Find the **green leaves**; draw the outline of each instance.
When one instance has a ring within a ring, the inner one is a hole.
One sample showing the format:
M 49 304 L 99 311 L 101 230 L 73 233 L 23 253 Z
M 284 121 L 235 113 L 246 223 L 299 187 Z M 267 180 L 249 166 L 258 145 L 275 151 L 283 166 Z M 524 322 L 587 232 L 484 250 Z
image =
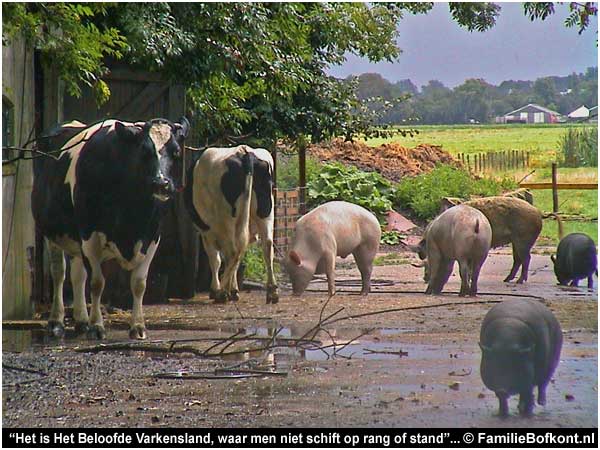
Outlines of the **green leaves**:
M 569 2 L 569 15 L 564 22 L 566 27 L 578 27 L 578 33 L 582 34 L 585 29 L 587 29 L 590 23 L 590 17 L 597 15 L 598 8 L 597 3 L 591 2 L 580 3 L 576 2 Z M 537 19 L 544 20 L 549 16 L 555 13 L 555 2 L 524 2 L 524 8 L 525 14 L 533 21 Z
M 473 195 L 487 196 L 500 194 L 504 190 L 516 187 L 514 181 L 506 180 L 500 182 L 490 179 L 473 179 L 467 171 L 444 165 L 438 165 L 433 171 L 416 177 L 402 180 L 397 186 L 393 203 L 403 208 L 411 208 L 420 219 L 430 220 L 438 214 L 440 206 L 440 200 L 445 197 L 456 197 L 466 199 Z
M 100 82 L 100 78 L 107 72 L 103 59 L 109 56 L 119 59 L 126 46 L 125 39 L 118 29 L 101 24 L 101 20 L 95 21 L 104 16 L 107 10 L 105 5 L 89 3 L 84 4 L 74 3 L 3 3 L 3 44 L 14 37 L 22 36 L 31 45 L 41 51 L 45 64 L 58 68 L 60 78 L 64 81 L 67 91 L 72 95 L 77 96 L 81 95 L 81 84 L 93 87 L 97 99 L 101 102 L 105 101 L 110 94 L 106 84 Z
M 394 187 L 392 183 L 385 179 L 376 172 L 364 172 L 352 166 L 345 166 L 340 163 L 323 164 L 316 170 L 310 173 L 307 185 L 309 206 L 313 207 L 326 202 L 336 200 L 347 201 L 361 206 L 369 210 L 383 220 L 387 212 L 392 209 L 392 200 L 394 193 Z

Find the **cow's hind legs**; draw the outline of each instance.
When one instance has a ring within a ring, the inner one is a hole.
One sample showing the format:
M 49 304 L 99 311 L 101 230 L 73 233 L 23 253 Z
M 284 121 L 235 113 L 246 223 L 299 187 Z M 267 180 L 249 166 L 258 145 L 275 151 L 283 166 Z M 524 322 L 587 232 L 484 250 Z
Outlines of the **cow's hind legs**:
M 276 304 L 279 300 L 279 296 L 278 287 L 275 279 L 273 267 L 273 222 L 269 218 L 262 221 L 258 221 L 257 226 L 263 253 L 264 260 L 267 273 L 266 298 L 266 304 Z
M 212 277 L 211 278 L 210 295 L 209 297 L 215 300 L 215 303 L 225 303 L 228 297 L 226 292 L 221 289 L 221 285 L 219 277 L 219 272 L 221 265 L 221 256 L 214 242 L 202 234 L 202 239 L 204 248 L 208 257 Z
M 64 336 L 64 316 L 63 289 L 66 267 L 63 251 L 47 240 L 49 253 L 50 267 L 51 274 L 54 286 L 53 301 L 48 321 L 48 330 L 50 335 L 54 337 L 60 337 Z
M 81 257 L 73 257 L 71 260 L 71 281 L 73 289 L 74 300 L 73 307 L 73 316 L 75 323 L 75 331 L 77 335 L 85 334 L 88 330 L 89 318 L 85 298 L 85 285 L 87 278 L 87 274 Z
M 233 253 L 224 255 L 226 263 L 223 275 L 223 288 L 226 294 L 226 300 L 237 301 L 239 300 L 239 293 L 237 281 L 237 273 L 241 259 L 244 252 L 236 251 Z

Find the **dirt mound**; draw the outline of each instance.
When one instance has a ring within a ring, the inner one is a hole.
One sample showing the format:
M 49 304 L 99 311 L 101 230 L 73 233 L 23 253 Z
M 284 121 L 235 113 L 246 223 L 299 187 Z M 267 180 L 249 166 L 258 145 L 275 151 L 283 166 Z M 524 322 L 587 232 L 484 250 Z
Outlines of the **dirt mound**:
M 377 171 L 386 178 L 394 181 L 398 181 L 407 176 L 414 176 L 431 171 L 439 163 L 449 164 L 459 167 L 461 164 L 439 146 L 427 144 L 421 144 L 414 148 L 407 148 L 395 143 L 384 144 L 378 147 L 372 147 L 360 142 L 348 142 L 338 139 L 327 143 L 315 144 L 308 147 L 308 154 L 322 161 L 339 161 L 346 164 L 350 164 L 367 171 Z

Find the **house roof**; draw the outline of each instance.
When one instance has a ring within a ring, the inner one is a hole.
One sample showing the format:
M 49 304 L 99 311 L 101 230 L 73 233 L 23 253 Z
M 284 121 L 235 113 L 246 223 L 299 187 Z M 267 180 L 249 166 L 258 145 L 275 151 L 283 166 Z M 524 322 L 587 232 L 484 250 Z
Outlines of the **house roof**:
M 557 112 L 544 107 L 536 104 L 530 103 L 518 109 L 508 113 L 504 116 L 512 115 L 519 112 L 528 107 L 532 107 L 537 109 L 541 111 L 552 115 L 561 116 L 561 114 Z
M 588 117 L 590 113 L 590 110 L 584 105 L 581 106 L 570 113 L 569 112 L 568 117 L 573 118 L 581 118 Z

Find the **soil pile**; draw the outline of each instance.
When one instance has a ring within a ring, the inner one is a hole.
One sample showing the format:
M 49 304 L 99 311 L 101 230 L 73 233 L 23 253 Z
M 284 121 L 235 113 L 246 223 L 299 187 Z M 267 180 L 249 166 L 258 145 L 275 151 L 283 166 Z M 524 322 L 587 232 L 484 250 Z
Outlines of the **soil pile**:
M 431 171 L 439 163 L 450 164 L 458 167 L 462 164 L 453 158 L 449 153 L 443 150 L 441 146 L 426 144 L 421 144 L 414 148 L 407 148 L 395 143 L 387 143 L 377 147 L 372 147 L 360 142 L 347 142 L 337 139 L 330 142 L 315 144 L 308 147 L 308 154 L 322 161 L 338 161 L 346 164 L 350 164 L 367 171 L 377 171 L 386 178 L 393 181 L 398 181 L 407 176 L 414 176 Z

